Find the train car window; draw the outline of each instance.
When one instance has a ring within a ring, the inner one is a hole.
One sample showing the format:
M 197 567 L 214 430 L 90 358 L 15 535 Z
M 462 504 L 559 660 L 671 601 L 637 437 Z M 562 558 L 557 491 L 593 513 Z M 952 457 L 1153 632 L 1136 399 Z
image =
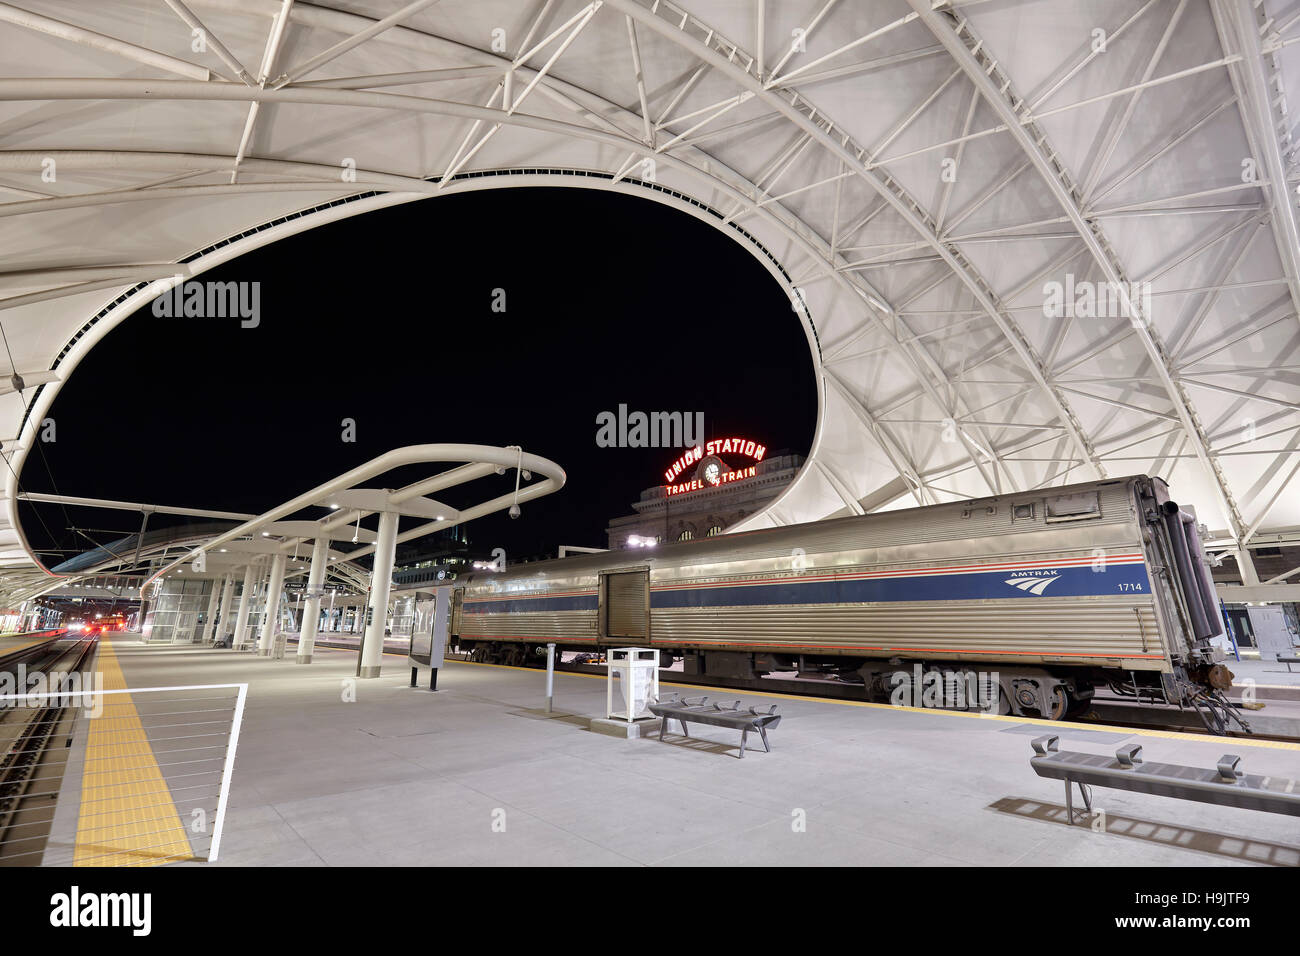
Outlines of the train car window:
M 1012 505 L 1012 521 L 1016 520 L 1033 519 L 1035 515 L 1035 507 L 1034 503 L 1019 503 Z
M 1061 495 L 1047 498 L 1045 502 L 1045 520 L 1049 522 L 1074 521 L 1101 517 L 1099 493 L 1092 491 L 1067 495 Z

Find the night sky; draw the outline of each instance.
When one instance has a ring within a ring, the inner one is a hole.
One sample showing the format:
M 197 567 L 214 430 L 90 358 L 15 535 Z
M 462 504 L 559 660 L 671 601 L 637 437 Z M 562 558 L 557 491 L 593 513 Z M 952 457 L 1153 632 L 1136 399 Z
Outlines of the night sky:
M 471 549 L 485 554 L 500 546 L 511 556 L 534 556 L 565 544 L 604 547 L 607 520 L 631 512 L 630 506 L 678 455 L 674 449 L 606 449 L 596 445 L 596 415 L 606 410 L 705 412 L 707 438 L 739 434 L 765 442 L 768 448 L 806 454 L 814 433 L 816 398 L 807 341 L 780 287 L 745 249 L 712 227 L 649 200 L 582 189 L 498 189 L 411 203 L 318 228 L 259 250 L 199 276 L 200 280 L 261 282 L 260 326 L 245 330 L 236 319 L 159 319 L 144 307 L 107 335 L 64 385 L 52 409 L 58 440 L 29 455 L 21 478 L 25 490 L 247 512 L 260 512 L 394 447 L 429 442 L 516 444 L 563 465 L 570 478 L 563 491 L 525 506 L 520 520 L 491 516 L 468 525 Z M 74 523 L 102 543 L 137 529 L 137 514 L 39 506 L 50 540 L 31 504 L 21 514 L 34 547 L 85 550 L 91 542 L 67 530 Z M 456 507 L 475 503 L 513 487 L 513 474 L 474 483 L 440 496 Z M 392 488 L 432 473 L 426 469 L 383 479 Z M 343 418 L 356 419 L 356 443 L 341 441 Z M 492 311 L 493 289 L 505 290 L 506 312 Z

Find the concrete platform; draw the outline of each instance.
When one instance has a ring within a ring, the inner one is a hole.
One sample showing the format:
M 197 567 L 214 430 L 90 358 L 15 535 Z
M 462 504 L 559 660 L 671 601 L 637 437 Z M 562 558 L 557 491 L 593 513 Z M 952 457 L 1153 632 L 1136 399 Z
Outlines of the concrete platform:
M 718 697 L 779 704 L 785 720 L 771 735 L 772 753 L 757 750 L 736 761 L 738 735 L 718 728 L 698 728 L 701 736 L 621 739 L 589 731 L 589 717 L 603 715 L 603 680 L 564 673 L 555 675 L 555 713 L 544 713 L 544 674 L 535 670 L 449 662 L 435 692 L 411 689 L 402 657 L 387 657 L 381 678 L 354 682 L 355 652 L 319 649 L 311 666 L 198 647 L 148 647 L 116 639 L 116 657 L 131 687 L 247 681 L 250 687 L 220 865 L 1036 865 L 1109 866 L 1300 865 L 1300 819 L 1121 792 L 1097 791 L 1094 802 L 1107 813 L 1105 832 L 1065 824 L 1062 785 L 1036 776 L 1029 767 L 1031 738 L 1052 729 L 1067 749 L 1112 753 L 1121 742 L 1142 742 L 1150 760 L 1212 767 L 1223 753 L 1239 753 L 1248 772 L 1300 777 L 1300 745 L 909 710 L 877 705 L 718 691 Z
M 1249 681 L 1253 682 L 1256 695 L 1260 700 L 1266 698 L 1300 700 L 1300 665 L 1292 664 L 1289 672 L 1287 664 L 1274 661 L 1248 660 L 1236 661 L 1229 659 L 1225 664 L 1234 675 L 1233 697 L 1239 697 Z

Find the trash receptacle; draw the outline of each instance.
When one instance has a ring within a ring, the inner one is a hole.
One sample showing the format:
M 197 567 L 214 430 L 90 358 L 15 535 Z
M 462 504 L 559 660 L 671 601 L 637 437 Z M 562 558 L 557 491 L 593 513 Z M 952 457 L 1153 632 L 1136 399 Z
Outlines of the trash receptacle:
M 653 716 L 648 709 L 649 700 L 659 697 L 658 671 L 659 665 L 659 653 L 657 649 L 635 648 L 616 648 L 609 651 L 607 657 L 607 718 L 624 720 L 630 723 L 640 718 Z M 617 696 L 622 700 L 616 700 L 615 681 L 619 684 Z

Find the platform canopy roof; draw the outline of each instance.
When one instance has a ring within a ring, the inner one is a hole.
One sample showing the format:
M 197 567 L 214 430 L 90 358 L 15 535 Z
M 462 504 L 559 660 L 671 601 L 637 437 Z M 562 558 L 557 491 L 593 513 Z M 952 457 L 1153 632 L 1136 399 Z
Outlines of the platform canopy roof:
M 1163 475 L 1226 548 L 1292 538 L 1300 526 L 1300 250 L 1293 114 L 1300 74 L 1300 4 L 1290 0 L 508 0 L 337 0 L 323 4 L 282 0 L 17 0 L 0 6 L 0 324 L 22 387 L 0 396 L 0 435 L 9 464 L 0 541 L 5 601 L 23 597 L 43 579 L 16 518 L 17 479 L 59 385 L 112 325 L 175 280 L 296 232 L 376 208 L 477 189 L 543 184 L 609 190 L 658 200 L 721 230 L 748 249 L 781 285 L 806 333 L 821 395 L 815 442 L 802 474 L 770 508 L 745 522 L 754 527 L 1146 472 Z M 656 286 L 672 301 L 674 249 L 628 249 L 629 295 Z M 547 239 L 549 222 L 502 222 L 500 256 L 512 257 Z

